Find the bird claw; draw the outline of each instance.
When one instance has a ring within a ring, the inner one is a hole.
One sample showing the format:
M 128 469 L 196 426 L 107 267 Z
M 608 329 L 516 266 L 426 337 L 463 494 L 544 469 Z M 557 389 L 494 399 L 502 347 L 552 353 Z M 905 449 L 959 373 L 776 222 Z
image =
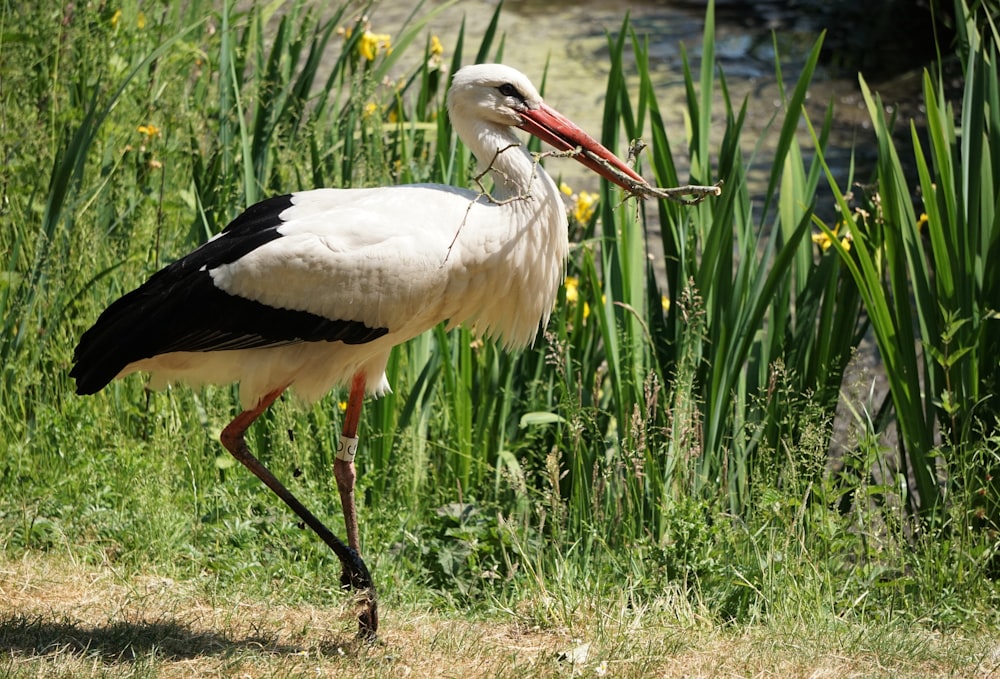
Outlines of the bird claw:
M 379 621 L 377 601 L 376 602 L 374 589 L 369 589 L 365 608 L 358 617 L 359 622 L 357 635 L 359 639 L 366 641 L 372 642 L 376 640 Z
M 365 606 L 358 618 L 358 638 L 367 641 L 374 641 L 377 637 L 377 632 L 379 621 L 376 593 L 369 572 L 362 559 L 355 552 L 353 562 L 344 562 L 341 577 L 341 585 L 344 590 L 353 590 L 359 593 L 358 597 Z

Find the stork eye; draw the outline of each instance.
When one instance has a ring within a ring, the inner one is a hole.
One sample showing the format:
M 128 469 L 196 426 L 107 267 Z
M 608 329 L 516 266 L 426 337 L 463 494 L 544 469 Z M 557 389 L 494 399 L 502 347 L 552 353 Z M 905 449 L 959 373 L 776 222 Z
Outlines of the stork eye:
M 519 99 L 523 98 L 519 91 L 518 91 L 516 87 L 509 83 L 506 83 L 498 87 L 498 91 L 504 96 L 508 96 L 515 97 Z

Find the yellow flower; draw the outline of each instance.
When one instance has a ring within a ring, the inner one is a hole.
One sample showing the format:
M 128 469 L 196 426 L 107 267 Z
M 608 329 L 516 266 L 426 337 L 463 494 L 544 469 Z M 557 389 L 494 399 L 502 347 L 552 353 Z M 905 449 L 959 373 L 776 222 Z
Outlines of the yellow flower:
M 559 190 L 573 201 L 572 215 L 576 222 L 583 224 L 588 223 L 594 213 L 599 196 L 585 191 L 575 194 L 570 186 L 562 181 L 559 186 Z
M 159 136 L 160 132 L 159 128 L 152 124 L 146 125 L 141 125 L 137 127 L 137 132 L 143 135 L 148 139 L 151 139 L 152 137 Z
M 370 102 L 365 105 L 363 112 L 365 117 L 369 117 L 374 115 L 379 112 L 379 107 L 375 102 Z
M 348 404 L 346 400 L 339 400 L 337 404 L 337 406 L 341 413 L 342 413 L 346 412 Z
M 444 50 L 443 46 L 439 39 L 436 35 L 432 35 L 430 45 L 430 56 L 441 56 Z
M 821 250 L 824 252 L 828 250 L 832 243 L 831 238 L 824 232 L 811 235 L 812 242 L 820 246 Z M 848 235 L 841 238 L 840 243 L 844 249 L 849 251 L 851 247 L 851 236 Z M 846 223 L 840 220 L 832 231 L 836 237 L 841 227 Z
M 360 55 L 368 61 L 374 61 L 377 55 L 383 50 L 387 54 L 391 54 L 391 36 L 388 34 L 376 34 L 366 30 L 362 36 L 358 44 L 358 50 Z
M 824 233 L 812 234 L 812 241 L 821 247 L 824 252 L 828 250 L 832 243 L 832 240 Z M 851 249 L 851 240 L 849 236 L 845 236 L 840 239 L 841 246 L 848 251 Z
M 669 298 L 665 295 L 661 295 L 661 305 L 662 309 L 665 313 L 669 311 L 671 305 Z
M 117 29 L 122 16 L 122 9 L 117 9 L 112 16 L 110 20 L 110 24 L 113 29 Z M 146 27 L 147 20 L 145 15 L 143 12 L 139 12 L 136 18 L 136 27 L 141 30 Z
M 928 215 L 922 212 L 917 222 L 918 231 L 922 231 L 925 225 L 927 225 L 929 221 Z
M 579 302 L 579 280 L 574 276 L 566 276 L 564 283 L 567 304 L 574 305 Z M 583 312 L 583 318 L 585 319 L 589 316 L 590 312 L 589 304 L 584 301 Z
M 575 276 L 567 276 L 565 279 L 564 284 L 566 291 L 566 300 L 570 303 L 576 303 L 579 298 L 579 290 L 578 292 L 579 282 Z
M 573 215 L 576 221 L 581 224 L 585 224 L 589 222 L 595 211 L 599 196 L 582 190 L 576 197 Z
M 829 248 L 831 244 L 831 240 L 825 232 L 820 233 L 812 235 L 812 242 L 820 246 L 824 252 Z

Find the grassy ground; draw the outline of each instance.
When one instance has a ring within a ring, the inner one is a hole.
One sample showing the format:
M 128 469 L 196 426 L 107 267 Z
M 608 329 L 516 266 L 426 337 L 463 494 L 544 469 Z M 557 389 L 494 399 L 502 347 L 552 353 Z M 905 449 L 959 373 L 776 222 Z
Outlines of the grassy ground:
M 861 624 L 841 619 L 773 621 L 757 626 L 719 626 L 686 605 L 664 600 L 637 608 L 599 600 L 582 607 L 571 627 L 530 624 L 517 611 L 474 617 L 411 603 L 384 609 L 385 632 L 375 645 L 355 640 L 353 611 L 339 600 L 328 605 L 290 605 L 283 603 L 280 587 L 267 596 L 248 597 L 207 577 L 186 581 L 124 572 L 110 564 L 88 567 L 67 555 L 30 555 L 0 564 L 0 645 L 6 656 L 0 660 L 0 677 L 305 677 L 328 676 L 403 677 L 596 677 L 989 677 L 1000 671 L 1000 635 L 971 629 L 934 632 L 907 623 Z
M 634 136 L 650 142 L 640 169 L 662 186 L 726 180 L 724 195 L 693 208 L 626 202 L 618 192 L 570 196 L 573 242 L 565 289 L 534 348 L 510 356 L 464 329 L 437 329 L 398 349 L 387 370 L 395 393 L 365 406 L 358 460 L 362 547 L 380 593 L 383 621 L 379 644 L 361 645 L 336 561 L 264 487 L 226 456 L 216 437 L 239 407 L 229 386 L 146 393 L 140 376 L 117 381 L 93 397 L 78 397 L 68 373 L 79 337 L 109 302 L 222 228 L 247 205 L 269 194 L 309 188 L 431 181 L 469 186 L 469 159 L 442 114 L 448 75 L 460 64 L 504 58 L 499 30 L 442 47 L 423 31 L 419 18 L 389 41 L 350 7 L 321 15 L 306 1 L 233 8 L 207 1 L 144 7 L 48 2 L 3 4 L 0 20 L 0 494 L 0 677 L 239 676 L 988 676 L 999 671 L 1000 442 L 993 400 L 1000 279 L 987 264 L 1000 249 L 992 179 L 1000 174 L 995 56 L 973 49 L 960 125 L 928 75 L 928 126 L 936 131 L 917 187 L 905 184 L 882 105 L 868 96 L 881 161 L 875 178 L 828 177 L 846 219 L 826 225 L 815 214 L 828 119 L 807 125 L 802 112 L 822 46 L 817 42 L 774 115 L 775 159 L 745 152 L 744 112 L 715 67 L 711 9 L 697 63 L 683 62 L 688 110 L 683 121 L 664 121 L 650 81 L 649 54 L 626 22 L 610 39 L 603 142 L 619 150 Z M 342 534 L 330 469 L 340 418 L 339 393 L 306 410 L 284 398 L 249 432 L 249 444 L 313 511 Z M 867 325 L 874 323 L 894 386 L 893 402 L 862 402 L 834 464 L 831 421 L 842 393 L 869 387 L 845 383 L 843 371 Z M 745 168 L 764 163 L 772 167 L 764 200 L 748 195 Z M 646 240 L 654 221 L 663 240 L 663 288 L 650 267 Z M 895 418 L 906 445 L 887 450 L 878 435 Z M 670 145 L 686 149 L 691 175 L 678 178 Z M 917 317 L 904 291 L 918 279 Z

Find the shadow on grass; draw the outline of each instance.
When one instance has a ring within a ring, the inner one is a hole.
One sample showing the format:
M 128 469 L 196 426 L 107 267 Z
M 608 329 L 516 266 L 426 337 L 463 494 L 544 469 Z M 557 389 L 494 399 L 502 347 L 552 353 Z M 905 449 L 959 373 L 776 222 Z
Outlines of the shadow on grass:
M 18 614 L 0 616 L 0 652 L 23 656 L 42 656 L 54 654 L 70 654 L 89 657 L 98 657 L 109 663 L 129 662 L 153 656 L 166 661 L 176 661 L 208 656 L 232 656 L 246 653 L 282 655 L 297 654 L 307 650 L 306 646 L 279 642 L 276 636 L 263 634 L 234 637 L 210 631 L 197 630 L 186 624 L 170 620 L 160 621 L 114 622 L 99 627 L 69 620 L 61 621 L 48 620 L 40 616 L 30 617 Z M 342 655 L 344 650 L 353 649 L 359 642 L 352 636 L 309 644 L 308 650 L 325 655 Z

